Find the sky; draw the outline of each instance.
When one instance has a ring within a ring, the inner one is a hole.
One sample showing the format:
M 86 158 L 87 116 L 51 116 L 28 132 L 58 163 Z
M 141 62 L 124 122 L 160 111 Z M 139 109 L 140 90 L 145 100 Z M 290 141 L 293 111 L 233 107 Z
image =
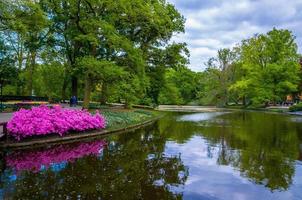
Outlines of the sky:
M 218 49 L 225 48 L 232 48 L 242 40 L 251 37 L 257 33 L 265 33 L 274 28 L 291 30 L 296 37 L 297 45 L 301 46 L 302 40 L 302 0 L 166 0 L 173 4 L 186 19 L 185 30 L 185 34 L 179 34 L 174 36 L 172 40 L 178 42 L 186 42 L 190 51 L 190 63 L 189 67 L 194 71 L 201 71 L 205 69 L 204 63 L 211 57 L 216 56 Z M 301 54 L 301 47 L 299 50 Z

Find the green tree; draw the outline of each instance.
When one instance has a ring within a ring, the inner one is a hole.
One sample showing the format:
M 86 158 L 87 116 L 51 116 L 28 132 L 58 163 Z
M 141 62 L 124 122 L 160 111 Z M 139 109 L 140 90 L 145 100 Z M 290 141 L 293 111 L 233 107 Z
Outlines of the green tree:
M 83 57 L 77 61 L 78 69 L 78 73 L 83 76 L 85 77 L 85 90 L 83 107 L 85 108 L 89 108 L 90 97 L 91 95 L 92 90 L 96 87 L 96 83 L 101 82 L 103 83 L 101 84 L 111 84 L 115 81 L 121 78 L 123 74 L 123 70 L 116 65 L 112 62 L 104 60 L 97 60 L 96 58 L 92 57 Z
M 236 83 L 229 88 L 238 92 L 242 96 L 248 97 L 255 105 L 272 102 L 275 103 L 285 99 L 286 95 L 297 90 L 299 79 L 299 67 L 297 49 L 294 37 L 290 31 L 273 29 L 273 30 L 264 35 L 258 35 L 248 40 L 243 41 L 241 47 L 242 68 L 244 72 L 244 75 L 238 79 Z
M 219 49 L 216 57 L 210 58 L 206 64 L 207 68 L 205 71 L 205 76 L 201 77 L 204 81 L 204 89 L 198 94 L 202 104 L 215 104 L 220 106 L 224 106 L 228 104 L 228 103 L 232 98 L 228 88 L 235 81 L 236 71 L 237 69 L 235 65 L 237 59 L 237 55 L 235 50 L 226 48 L 224 49 Z
M 34 81 L 35 84 L 34 89 L 36 93 L 36 95 L 40 96 L 44 96 L 48 97 L 50 101 L 56 101 L 62 98 L 61 90 L 63 86 L 65 74 L 64 70 L 65 70 L 61 63 L 57 62 L 53 62 L 47 64 L 39 65 L 37 66 L 36 73 L 37 75 Z
M 14 82 L 16 82 L 17 70 L 14 65 L 14 61 L 15 62 L 11 54 L 11 52 L 8 46 L 6 45 L 5 45 L 4 41 L 0 39 L 0 77 L 1 91 L 5 85 L 10 84 Z
M 33 88 L 33 83 L 36 66 L 37 55 L 42 46 L 48 33 L 48 19 L 44 13 L 41 9 L 39 5 L 33 2 L 23 1 L 19 1 L 11 14 L 13 17 L 9 20 L 8 24 L 10 29 L 14 31 L 24 42 L 24 47 L 27 51 L 26 61 L 27 87 L 27 94 L 31 95 Z M 19 62 L 21 62 L 21 55 L 19 55 Z

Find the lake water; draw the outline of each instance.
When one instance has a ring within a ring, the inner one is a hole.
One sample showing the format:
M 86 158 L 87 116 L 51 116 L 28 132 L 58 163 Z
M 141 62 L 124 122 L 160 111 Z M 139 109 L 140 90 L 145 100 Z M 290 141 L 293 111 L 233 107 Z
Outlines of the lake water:
M 145 199 L 155 200 L 160 199 L 224 200 L 275 200 L 302 200 L 302 117 L 256 112 L 218 112 L 216 113 L 172 113 L 161 119 L 153 125 L 134 132 L 110 136 L 95 140 L 28 150 L 6 152 L 2 155 L 1 166 L 0 198 L 5 199 L 102 199 L 107 200 L 116 199 L 120 200 Z

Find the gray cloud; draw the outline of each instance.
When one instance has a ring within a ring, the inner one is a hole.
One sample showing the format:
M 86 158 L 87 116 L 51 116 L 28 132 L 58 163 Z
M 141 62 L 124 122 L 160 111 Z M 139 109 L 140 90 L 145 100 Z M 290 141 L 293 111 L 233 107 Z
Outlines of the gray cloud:
M 190 68 L 195 71 L 202 71 L 204 68 L 204 63 L 211 57 L 216 55 L 217 50 L 221 48 L 232 47 L 242 40 L 252 36 L 257 33 L 264 33 L 275 27 L 287 29 L 291 30 L 297 38 L 296 40 L 299 47 L 302 41 L 302 11 L 302 0 L 167 0 L 171 3 L 174 4 L 179 11 L 186 17 L 186 33 L 175 36 L 173 40 L 187 43 L 191 53 L 190 62 Z

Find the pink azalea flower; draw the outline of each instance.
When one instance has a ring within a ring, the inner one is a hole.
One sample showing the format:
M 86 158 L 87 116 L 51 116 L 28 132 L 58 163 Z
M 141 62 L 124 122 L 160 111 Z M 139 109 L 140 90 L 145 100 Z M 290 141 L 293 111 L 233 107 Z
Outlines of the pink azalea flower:
M 105 119 L 102 115 L 97 112 L 94 116 L 86 110 L 75 110 L 63 109 L 59 106 L 54 106 L 54 108 L 49 108 L 43 105 L 39 107 L 34 107 L 30 110 L 22 109 L 15 113 L 10 121 L 9 121 L 7 126 L 9 134 L 18 140 L 28 137 L 38 135 L 45 135 L 54 133 L 62 136 L 67 133 L 73 131 L 83 131 L 95 129 L 104 129 L 106 124 Z

